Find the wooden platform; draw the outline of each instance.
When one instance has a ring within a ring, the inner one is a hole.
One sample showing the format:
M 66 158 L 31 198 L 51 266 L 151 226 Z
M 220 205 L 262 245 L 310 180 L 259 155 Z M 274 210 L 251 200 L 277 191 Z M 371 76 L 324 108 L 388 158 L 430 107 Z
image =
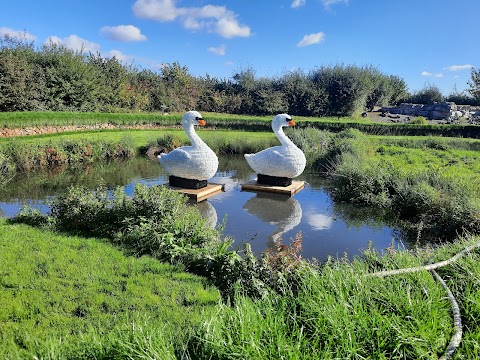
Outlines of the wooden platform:
M 188 189 L 168 186 L 168 188 L 185 194 L 194 201 L 199 202 L 209 198 L 223 191 L 224 187 L 222 184 L 208 183 L 206 187 L 199 189 Z
M 302 181 L 292 181 L 292 184 L 286 187 L 259 184 L 254 180 L 249 182 L 242 185 L 242 190 L 258 192 L 264 192 L 280 194 L 292 196 L 304 188 L 306 182 Z

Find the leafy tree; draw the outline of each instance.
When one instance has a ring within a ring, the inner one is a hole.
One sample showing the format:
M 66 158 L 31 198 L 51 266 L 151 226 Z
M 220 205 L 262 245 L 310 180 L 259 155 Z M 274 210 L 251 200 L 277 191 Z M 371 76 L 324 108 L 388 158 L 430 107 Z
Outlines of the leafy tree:
M 42 46 L 42 51 L 39 52 L 36 60 L 38 65 L 43 69 L 43 73 L 46 89 L 46 100 L 48 108 L 55 111 L 69 111 L 73 110 L 82 111 L 93 111 L 98 110 L 98 100 L 101 93 L 98 85 L 100 81 L 89 65 L 82 51 L 76 51 L 69 49 L 62 45 L 51 42 Z
M 389 75 L 391 76 L 388 76 L 389 81 L 389 85 L 392 91 L 391 96 L 388 102 L 388 105 L 398 105 L 399 103 L 404 101 L 407 97 L 408 96 L 407 91 L 407 86 L 404 80 L 402 79 L 398 76 L 394 75 Z
M 318 68 L 306 74 L 301 71 L 290 72 L 279 78 L 257 78 L 253 68 L 241 69 L 229 79 L 219 79 L 208 76 L 197 78 L 189 74 L 188 68 L 177 63 L 165 64 L 159 72 L 127 66 L 116 58 L 104 58 L 98 53 L 94 54 L 71 50 L 62 45 L 51 42 L 37 49 L 25 40 L 6 37 L 0 40 L 0 111 L 42 110 L 65 111 L 170 111 L 179 112 L 196 108 L 205 111 L 252 114 L 272 114 L 283 112 L 304 116 L 347 115 L 358 113 L 377 105 L 395 104 L 405 98 L 406 92 L 405 82 L 398 77 L 384 75 L 376 68 L 339 65 Z M 472 69 L 472 91 L 478 95 L 478 72 Z M 430 93 L 429 99 L 435 97 Z
M 370 73 L 371 68 L 361 68 L 353 66 L 336 65 L 332 67 L 320 67 L 310 74 L 310 79 L 328 95 L 326 115 L 341 116 L 351 115 L 364 111 L 367 97 L 376 86 L 372 83 L 372 77 Z
M 454 102 L 455 104 L 462 105 L 475 105 L 480 104 L 480 99 L 476 99 L 468 93 L 464 91 L 460 92 L 457 89 L 456 85 L 455 85 L 451 93 L 446 97 L 446 101 L 450 102 Z
M 186 66 L 182 66 L 177 62 L 170 64 L 164 64 L 161 70 L 161 77 L 165 87 L 165 95 L 162 100 L 169 111 L 182 111 L 194 109 L 196 105 L 196 99 L 198 95 L 197 81 L 193 76 L 189 74 L 188 68 Z
M 323 116 L 326 112 L 327 95 L 322 88 L 316 86 L 306 74 L 302 71 L 292 71 L 283 76 L 279 81 L 280 82 L 279 86 L 286 100 L 288 108 L 288 113 L 303 116 Z
M 13 111 L 34 110 L 41 109 L 40 101 L 41 85 L 42 85 L 41 78 L 37 76 L 35 66 L 33 62 L 35 55 L 33 44 L 25 41 L 27 40 L 13 38 L 6 35 L 0 41 L 0 111 Z
M 474 69 L 476 68 L 472 68 L 471 71 L 471 77 L 470 81 L 468 81 L 469 88 L 468 92 L 476 99 L 477 103 L 480 103 L 480 69 L 476 70 Z
M 434 85 L 427 85 L 421 90 L 416 92 L 410 97 L 409 102 L 417 104 L 432 104 L 445 101 L 445 99 L 442 93 L 438 87 Z
M 94 95 L 100 111 L 115 111 L 122 106 L 120 93 L 128 86 L 129 74 L 129 69 L 120 62 L 116 57 L 108 58 L 104 58 L 98 53 L 94 54 L 90 53 L 86 60 L 89 66 L 90 71 L 97 81 L 94 93 Z

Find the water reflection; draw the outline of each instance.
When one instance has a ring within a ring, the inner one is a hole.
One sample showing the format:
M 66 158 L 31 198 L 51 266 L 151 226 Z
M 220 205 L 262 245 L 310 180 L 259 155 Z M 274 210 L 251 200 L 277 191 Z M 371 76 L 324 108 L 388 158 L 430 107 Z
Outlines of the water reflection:
M 206 219 L 208 224 L 213 228 L 215 228 L 217 224 L 218 220 L 218 218 L 217 213 L 215 208 L 211 203 L 206 200 L 195 204 L 196 207 L 199 211 L 204 219 Z
M 306 220 L 313 230 L 319 231 L 326 230 L 330 229 L 332 225 L 333 221 L 333 217 L 320 213 L 308 213 L 306 216 Z
M 300 203 L 292 197 L 287 197 L 271 194 L 266 194 L 259 193 L 254 197 L 250 198 L 243 207 L 250 215 L 254 215 L 263 221 L 276 226 L 275 229 L 268 237 L 267 246 L 273 249 L 276 242 L 277 244 L 283 234 L 291 230 L 300 224 L 302 217 L 302 209 Z
M 302 234 L 302 257 L 307 258 L 315 257 L 322 261 L 328 256 L 342 256 L 345 251 L 350 255 L 356 255 L 372 241 L 375 247 L 380 250 L 389 246 L 393 238 L 398 239 L 393 227 L 387 227 L 386 217 L 376 213 L 370 208 L 334 203 L 328 191 L 328 182 L 317 174 L 302 173 L 301 179 L 307 182 L 307 186 L 293 197 L 287 198 L 279 195 L 256 193 L 241 191 L 240 184 L 250 180 L 254 175 L 242 156 L 223 155 L 219 157 L 219 170 L 211 182 L 224 184 L 226 191 L 212 197 L 197 206 L 212 227 L 222 223 L 223 236 L 230 236 L 235 240 L 234 247 L 241 249 L 244 242 L 249 242 L 254 252 L 259 254 L 281 237 L 284 244 L 289 244 L 301 230 Z M 15 215 L 24 204 L 34 207 L 44 212 L 48 212 L 48 204 L 51 199 L 64 192 L 70 185 L 81 185 L 90 190 L 97 188 L 100 182 L 112 189 L 121 185 L 127 194 L 131 195 L 136 184 L 140 183 L 149 186 L 165 184 L 165 175 L 158 162 L 142 157 L 123 162 L 98 163 L 84 166 L 68 166 L 25 174 L 19 174 L 15 180 L 0 189 L 0 216 L 10 217 Z

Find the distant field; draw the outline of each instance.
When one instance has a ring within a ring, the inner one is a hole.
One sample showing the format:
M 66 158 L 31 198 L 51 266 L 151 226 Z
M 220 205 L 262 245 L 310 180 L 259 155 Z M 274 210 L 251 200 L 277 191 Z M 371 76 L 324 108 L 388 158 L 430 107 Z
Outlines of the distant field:
M 162 129 L 160 130 L 111 130 L 89 131 L 68 132 L 62 133 L 41 135 L 11 138 L 0 138 L 0 145 L 15 141 L 16 143 L 31 144 L 35 144 L 40 141 L 43 142 L 69 140 L 73 141 L 77 139 L 92 141 L 105 140 L 111 142 L 118 142 L 127 137 L 132 140 L 136 147 L 144 146 L 160 137 L 162 137 L 166 134 L 171 134 L 179 138 L 184 141 L 188 140 L 187 136 L 182 129 Z M 246 141 L 275 140 L 275 134 L 264 132 L 248 133 L 237 131 L 218 130 L 212 131 L 199 129 L 198 133 L 205 141 L 225 139 Z
M 171 126 L 180 125 L 182 113 L 169 114 L 151 113 L 89 113 L 67 112 L 2 112 L 0 116 L 0 128 L 18 128 L 52 126 L 66 126 L 70 125 L 87 126 L 98 124 L 111 124 L 119 126 L 133 126 L 142 125 Z M 431 135 L 438 136 L 472 138 L 480 138 L 480 126 L 476 125 L 446 124 L 431 124 L 425 125 L 417 124 L 387 123 L 375 122 L 369 118 L 343 117 L 326 117 L 320 118 L 294 117 L 298 127 L 310 127 L 337 132 L 350 128 L 356 128 L 368 134 L 393 136 L 397 135 L 418 136 L 426 136 Z M 203 117 L 207 120 L 206 128 L 213 127 L 219 129 L 225 129 L 251 131 L 271 131 L 270 122 L 273 116 L 260 116 L 208 113 L 202 112 Z
M 8 128 L 32 126 L 73 125 L 85 124 L 110 123 L 121 125 L 150 124 L 168 125 L 179 124 L 183 113 L 162 114 L 160 113 L 91 113 L 87 112 L 83 113 L 79 112 L 0 112 L 0 128 L 4 127 Z M 207 120 L 207 125 L 209 121 L 243 121 L 266 122 L 270 122 L 273 116 L 233 115 L 202 112 L 202 116 Z M 316 118 L 294 117 L 300 121 L 304 121 L 308 119 L 310 121 L 339 121 L 336 117 L 320 118 Z M 363 123 L 371 121 L 350 117 L 346 117 L 341 120 L 351 121 Z

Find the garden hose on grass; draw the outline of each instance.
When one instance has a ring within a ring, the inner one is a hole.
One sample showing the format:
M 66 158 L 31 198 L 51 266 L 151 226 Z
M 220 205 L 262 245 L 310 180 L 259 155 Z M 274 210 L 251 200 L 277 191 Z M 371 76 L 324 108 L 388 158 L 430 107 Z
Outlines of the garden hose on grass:
M 367 276 L 381 277 L 417 272 L 427 270 L 431 272 L 435 278 L 445 290 L 452 307 L 454 332 L 444 353 L 438 360 L 445 360 L 450 358 L 459 346 L 462 339 L 462 326 L 460 310 L 457 301 L 444 281 L 438 274 L 435 269 L 446 266 L 456 261 L 466 254 L 479 247 L 480 247 L 480 241 L 467 247 L 449 259 L 435 263 L 422 266 L 407 268 L 375 272 L 373 273 L 367 274 Z

